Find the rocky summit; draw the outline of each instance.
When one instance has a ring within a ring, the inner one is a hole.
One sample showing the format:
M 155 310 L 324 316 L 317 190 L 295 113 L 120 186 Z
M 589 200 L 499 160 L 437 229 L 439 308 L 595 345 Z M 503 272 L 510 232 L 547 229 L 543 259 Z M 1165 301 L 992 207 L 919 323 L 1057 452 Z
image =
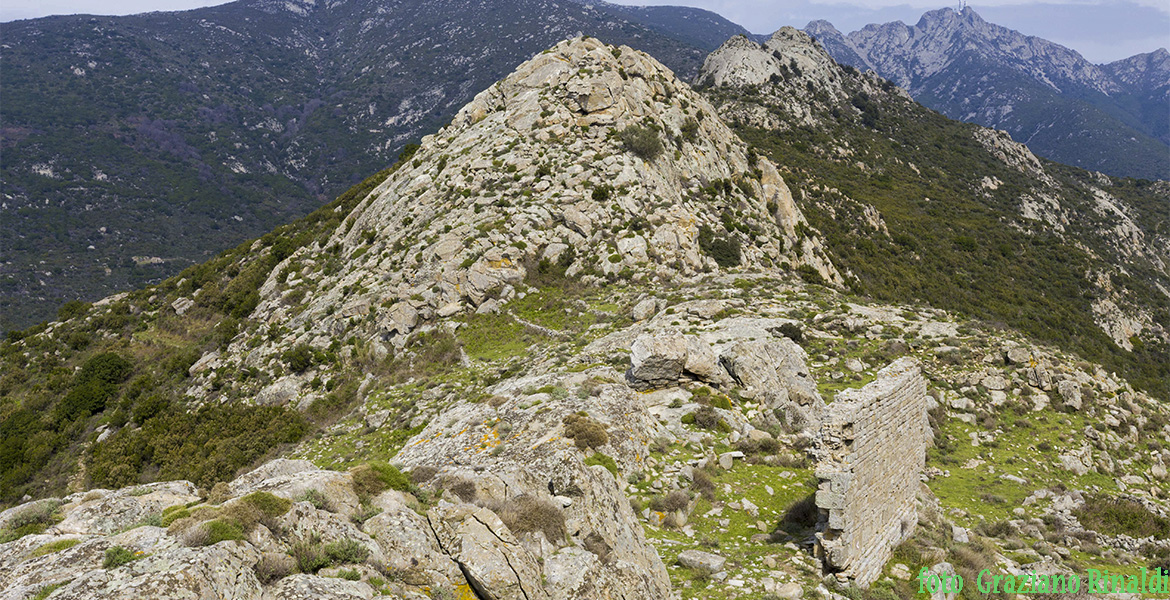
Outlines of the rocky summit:
M 1170 63 L 1165 49 L 1108 64 L 1094 65 L 1070 48 L 985 21 L 970 6 L 958 11 L 946 7 L 925 13 L 914 26 L 898 22 L 870 25 L 845 35 L 826 21 L 811 21 L 804 30 L 822 42 L 831 55 L 841 63 L 876 72 L 906 89 L 921 103 L 954 118 L 1004 130 L 1038 154 L 1057 161 L 1118 176 L 1164 179 L 1170 177 L 1170 136 L 1165 107 L 1170 90 L 1167 75 Z
M 0 344 L 0 588 L 5 599 L 155 598 L 472 600 L 914 598 L 918 572 L 973 580 L 983 568 L 1068 575 L 1098 568 L 1131 575 L 1170 557 L 1170 411 L 1141 358 L 1160 355 L 1161 305 L 1152 306 L 1128 354 L 1087 355 L 1066 337 L 1038 338 L 958 302 L 962 291 L 981 287 L 992 311 L 1014 299 L 1012 316 L 1046 306 L 1071 321 L 1084 297 L 1043 305 L 1066 291 L 1037 276 L 1030 290 L 997 288 L 974 257 L 1081 270 L 1080 255 L 1051 232 L 1057 222 L 1097 254 L 1099 277 L 1109 282 L 1116 249 L 1083 232 L 1076 203 L 1041 224 L 1015 210 L 1028 177 L 1064 194 L 1084 178 L 1118 204 L 1141 193 L 1092 174 L 1056 169 L 999 134 L 944 120 L 880 78 L 839 68 L 806 34 L 785 28 L 763 44 L 734 38 L 707 59 L 698 92 L 645 53 L 582 36 L 555 44 L 476 96 L 449 124 L 322 209 L 153 287 L 62 308 L 60 320 L 19 332 Z M 872 256 L 897 267 L 907 287 L 952 311 L 877 287 Z M 931 187 L 874 199 L 869 185 L 893 191 L 895 172 L 903 185 Z M 1083 339 L 1112 345 L 1112 338 L 1088 318 Z M 1153 258 L 1134 251 L 1124 268 L 1143 274 Z M 955 238 L 930 237 L 906 223 L 923 221 Z M 1028 240 L 1027 249 L 999 245 L 1005 230 Z M 936 224 L 939 212 L 955 217 L 954 230 Z M 926 127 L 925 156 L 910 149 Z

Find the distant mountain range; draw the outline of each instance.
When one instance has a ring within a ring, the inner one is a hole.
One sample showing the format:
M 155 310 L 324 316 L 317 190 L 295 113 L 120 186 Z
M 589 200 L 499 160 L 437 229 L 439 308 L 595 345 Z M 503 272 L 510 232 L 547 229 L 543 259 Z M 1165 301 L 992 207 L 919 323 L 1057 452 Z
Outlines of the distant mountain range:
M 63 301 L 76 298 L 90 300 L 162 279 L 237 243 L 311 211 L 356 182 L 393 162 L 404 145 L 438 128 L 454 111 L 523 61 L 560 40 L 584 33 L 649 52 L 684 78 L 695 74 L 707 52 L 744 29 L 710 12 L 686 8 L 632 8 L 599 3 L 585 5 L 568 0 L 306 1 L 245 0 L 209 8 L 118 17 L 66 16 L 5 23 L 1 50 L 3 105 L 0 115 L 0 330 L 23 327 L 50 316 Z
M 899 22 L 869 25 L 845 36 L 826 21 L 813 21 L 804 29 L 820 41 L 837 62 L 871 70 L 905 88 L 917 101 L 948 116 L 1008 131 L 1015 140 L 1026 144 L 1037 154 L 1060 162 L 1113 175 L 1155 179 L 1170 179 L 1170 53 L 1163 49 L 1104 65 L 1094 65 L 1069 48 L 984 21 L 975 11 L 967 7 L 960 12 L 948 8 L 928 12 L 912 27 Z

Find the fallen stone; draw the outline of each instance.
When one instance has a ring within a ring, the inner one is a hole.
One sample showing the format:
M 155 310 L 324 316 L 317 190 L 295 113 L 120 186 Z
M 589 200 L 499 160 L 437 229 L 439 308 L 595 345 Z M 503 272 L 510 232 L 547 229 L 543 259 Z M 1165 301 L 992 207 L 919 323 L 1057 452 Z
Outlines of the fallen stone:
M 678 561 L 680 565 L 693 569 L 705 571 L 709 573 L 717 573 L 722 571 L 726 562 L 726 558 L 713 554 L 696 550 L 686 550 L 679 554 Z

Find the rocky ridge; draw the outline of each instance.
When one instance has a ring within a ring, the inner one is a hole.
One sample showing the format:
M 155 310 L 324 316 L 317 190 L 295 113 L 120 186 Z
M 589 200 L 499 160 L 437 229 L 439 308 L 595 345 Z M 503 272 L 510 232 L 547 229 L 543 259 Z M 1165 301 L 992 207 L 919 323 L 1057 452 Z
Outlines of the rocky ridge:
M 134 358 L 102 413 L 59 423 L 85 447 L 73 494 L 27 502 L 0 513 L 0 581 L 11 598 L 223 596 L 266 599 L 374 597 L 494 599 L 612 597 L 699 598 L 913 596 L 919 568 L 965 574 L 988 563 L 1011 573 L 1104 566 L 1118 572 L 1166 558 L 1170 418 L 1166 405 L 1102 366 L 998 326 L 910 303 L 880 303 L 806 281 L 853 280 L 823 257 L 832 250 L 801 215 L 816 206 L 798 163 L 777 167 L 739 142 L 717 115 L 739 115 L 720 87 L 709 91 L 720 111 L 640 53 L 581 38 L 560 44 L 481 95 L 413 156 L 316 217 L 324 231 L 289 229 L 294 244 L 265 238 L 213 264 L 229 273 L 189 271 L 183 279 L 79 309 L 76 316 L 3 343 L 3 384 L 24 407 L 57 415 L 59 406 L 26 388 L 61 390 L 63 372 L 119 367 L 112 354 Z M 917 529 L 864 592 L 826 574 L 815 555 L 817 469 L 807 452 L 822 414 L 883 378 L 885 364 L 919 364 L 928 387 L 929 437 Z M 122 477 L 151 479 L 151 459 L 133 452 L 157 419 L 154 397 L 166 394 L 182 411 L 226 405 L 285 404 L 315 416 L 316 434 L 272 451 L 282 458 L 219 480 L 94 487 L 101 456 L 137 458 L 144 468 Z M 1042 163 L 1016 146 L 999 144 L 998 187 Z M 873 76 L 860 83 L 843 71 L 835 76 L 849 95 L 865 84 L 876 98 L 908 99 Z M 188 362 L 171 360 L 167 347 L 191 329 L 205 336 Z M 854 161 L 887 168 L 851 136 L 833 140 Z M 1142 527 L 1122 528 L 1096 518 L 1112 502 L 1123 506 Z M 251 294 L 256 302 L 233 323 L 216 308 Z M 897 215 L 870 209 L 862 226 L 878 231 Z M 808 113 L 823 125 L 831 109 L 826 92 Z M 816 102 L 812 76 L 789 87 Z
M 288 257 L 260 289 L 261 300 L 253 316 L 260 324 L 280 324 L 299 332 L 276 346 L 255 348 L 245 332 L 225 352 L 207 357 L 197 370 L 227 366 L 270 368 L 288 346 L 303 343 L 324 349 L 334 339 L 358 336 L 390 349 L 403 349 L 413 331 L 465 313 L 495 311 L 535 269 L 555 267 L 588 286 L 615 275 L 653 284 L 727 268 L 811 268 L 827 281 L 840 281 L 818 238 L 804 234 L 808 226 L 773 164 L 748 153 L 707 102 L 650 57 L 626 47 L 612 48 L 590 38 L 563 43 L 527 62 L 460 111 L 448 128 L 425 138 L 417 154 L 361 203 L 333 237 Z M 654 152 L 640 155 L 621 137 L 637 131 Z M 259 395 L 263 401 L 276 401 L 286 384 L 278 381 Z M 335 273 L 322 272 L 323 263 L 332 256 L 348 257 Z
M 1003 215 L 1017 231 L 1041 230 L 1058 236 L 1067 243 L 1107 260 L 1096 262 L 1082 284 L 1095 290 L 1095 301 L 1085 310 L 1119 347 L 1133 350 L 1131 338 L 1144 332 L 1164 340 L 1167 333 L 1149 309 L 1165 295 L 1170 257 L 1168 240 L 1154 228 L 1139 223 L 1147 219 L 1139 205 L 1121 198 L 1114 181 L 1099 173 L 1073 179 L 1059 176 L 1058 166 L 1039 160 L 1024 144 L 1013 141 L 1007 132 L 974 126 L 961 134 L 974 142 L 998 165 L 980 165 L 981 175 L 963 193 L 977 195 L 994 204 L 1007 176 L 999 171 L 1006 168 L 1025 178 L 1006 200 L 1011 212 Z M 906 119 L 926 118 L 906 93 L 870 72 L 864 74 L 837 64 L 820 43 L 804 32 L 785 27 L 762 46 L 742 37 L 731 39 L 709 57 L 696 80 L 714 87 L 720 113 L 729 121 L 766 131 L 781 131 L 798 135 L 801 128 L 831 130 L 846 121 L 860 120 L 862 126 L 883 131 L 879 115 L 892 113 Z M 872 178 L 891 168 L 876 166 L 887 159 L 870 151 L 868 159 L 851 135 L 829 136 L 814 152 L 826 159 L 856 169 L 859 177 Z M 1113 284 L 1137 264 L 1143 264 L 1162 287 L 1153 300 L 1137 300 L 1131 292 Z M 843 196 L 841 209 L 855 213 L 866 235 L 891 236 L 878 208 Z M 908 177 L 923 177 L 921 166 L 893 158 L 899 168 L 909 168 Z M 807 185 L 822 195 L 828 191 L 811 171 Z M 922 139 L 906 137 L 897 143 L 920 145 Z M 720 98 L 721 91 L 736 90 L 729 98 Z M 1151 197 L 1161 193 L 1155 184 Z

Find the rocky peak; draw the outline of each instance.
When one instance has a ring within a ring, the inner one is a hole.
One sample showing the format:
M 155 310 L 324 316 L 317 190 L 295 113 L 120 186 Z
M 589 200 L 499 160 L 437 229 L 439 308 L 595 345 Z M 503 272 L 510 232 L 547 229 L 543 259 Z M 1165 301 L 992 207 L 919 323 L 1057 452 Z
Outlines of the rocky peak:
M 1170 53 L 1164 47 L 1152 52 L 1137 55 L 1102 66 L 1102 68 L 1119 81 L 1135 89 L 1159 94 L 1164 98 L 1170 97 Z
M 900 22 L 869 25 L 846 36 L 854 50 L 885 77 L 914 92 L 919 83 L 944 70 L 953 62 L 966 55 L 1006 66 L 1057 90 L 1070 86 L 1083 86 L 1105 94 L 1116 92 L 1120 88 L 1098 67 L 1090 63 L 1071 49 L 985 21 L 969 6 L 960 12 L 947 8 L 926 12 L 913 27 Z
M 697 79 L 704 84 L 719 86 L 739 87 L 769 84 L 783 85 L 792 88 L 811 86 L 828 93 L 833 99 L 842 97 L 840 68 L 828 53 L 806 32 L 790 27 L 784 27 L 777 31 L 762 45 L 741 37 L 733 38 L 709 55 Z
M 423 139 L 419 151 L 367 197 L 328 241 L 303 248 L 280 265 L 260 290 L 261 302 L 252 316 L 264 322 L 285 324 L 299 334 L 278 344 L 249 349 L 240 336 L 221 360 L 264 369 L 288 342 L 327 346 L 331 339 L 353 335 L 403 346 L 408 333 L 431 322 L 473 311 L 488 311 L 512 296 L 534 268 L 553 268 L 588 285 L 612 278 L 654 283 L 736 268 L 775 270 L 808 265 L 829 281 L 840 281 L 773 164 L 752 154 L 720 119 L 715 109 L 652 57 L 626 47 L 612 47 L 590 38 L 576 38 L 537 55 L 467 104 L 444 130 Z M 320 266 L 331 261 L 338 267 L 326 270 Z

